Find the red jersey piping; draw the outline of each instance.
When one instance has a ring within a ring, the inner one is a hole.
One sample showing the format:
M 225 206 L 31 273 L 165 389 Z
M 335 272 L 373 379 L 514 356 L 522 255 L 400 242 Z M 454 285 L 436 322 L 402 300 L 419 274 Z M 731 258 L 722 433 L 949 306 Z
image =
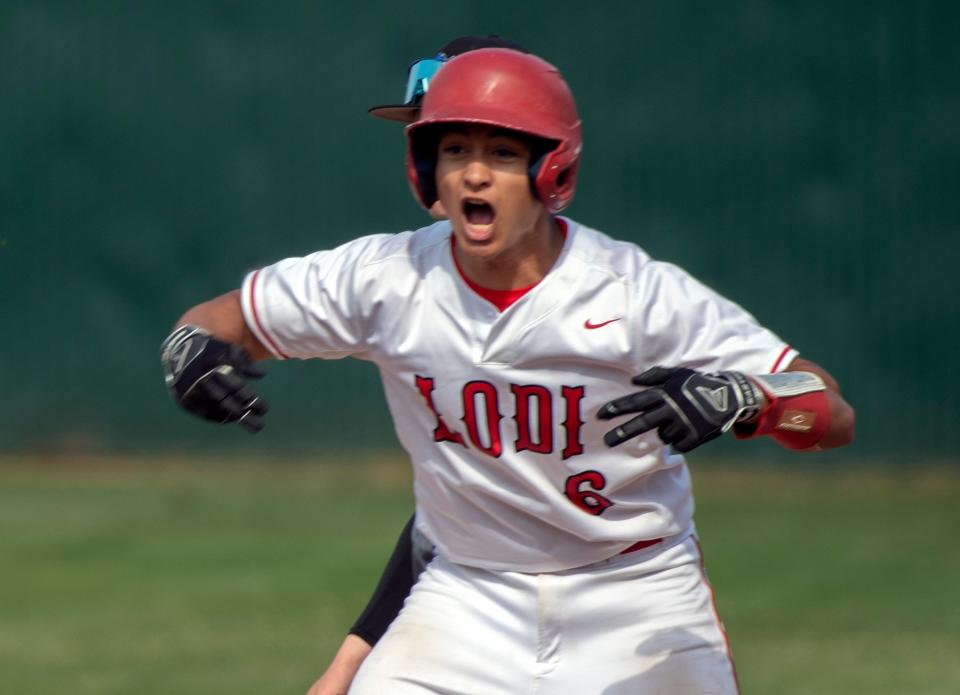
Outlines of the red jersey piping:
M 775 362 L 772 368 L 771 373 L 777 373 L 781 363 L 787 355 L 792 350 L 791 346 L 787 345 L 781 353 Z

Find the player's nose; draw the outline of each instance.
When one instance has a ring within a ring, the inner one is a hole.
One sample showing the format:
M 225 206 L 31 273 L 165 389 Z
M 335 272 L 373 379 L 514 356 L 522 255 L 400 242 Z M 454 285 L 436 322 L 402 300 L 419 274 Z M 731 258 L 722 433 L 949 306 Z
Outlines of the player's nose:
M 492 178 L 492 173 L 490 168 L 486 162 L 480 157 L 474 157 L 468 163 L 464 170 L 463 179 L 466 186 L 472 190 L 477 190 L 489 186 Z

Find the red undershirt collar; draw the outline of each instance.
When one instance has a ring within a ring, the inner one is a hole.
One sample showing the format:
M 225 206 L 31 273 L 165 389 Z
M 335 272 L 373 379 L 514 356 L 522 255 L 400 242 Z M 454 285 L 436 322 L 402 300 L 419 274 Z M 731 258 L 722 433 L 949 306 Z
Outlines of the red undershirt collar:
M 455 241 L 455 236 L 451 233 L 451 253 L 456 268 L 464 282 L 475 292 L 483 298 L 492 303 L 501 313 L 535 287 L 539 282 L 526 287 L 515 289 L 502 290 L 487 288 L 480 285 L 471 280 L 463 271 L 454 253 Z M 565 241 L 567 234 L 567 222 L 561 218 L 556 217 Z

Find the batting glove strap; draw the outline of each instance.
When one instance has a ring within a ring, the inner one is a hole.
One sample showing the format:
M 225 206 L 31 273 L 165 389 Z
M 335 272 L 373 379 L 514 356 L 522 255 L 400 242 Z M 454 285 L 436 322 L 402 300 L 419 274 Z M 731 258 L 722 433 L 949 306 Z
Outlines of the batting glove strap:
M 778 374 L 756 375 L 751 378 L 762 388 L 765 399 L 765 406 L 755 421 L 738 423 L 733 431 L 738 438 L 747 439 L 768 434 L 786 448 L 799 450 L 812 448 L 818 444 L 830 426 L 830 407 L 825 384 L 819 376 L 808 372 L 783 372 Z
M 807 393 L 826 390 L 826 386 L 821 377 L 810 372 L 794 371 L 771 374 L 754 375 L 752 378 L 759 383 L 765 393 L 771 397 L 780 398 L 795 396 Z
M 723 434 L 737 422 L 755 417 L 762 402 L 762 392 L 755 382 L 740 372 L 705 373 L 686 368 L 655 367 L 631 379 L 633 384 L 649 388 L 610 402 L 601 407 L 597 415 L 601 419 L 609 419 L 623 415 L 637 413 L 636 417 L 607 432 L 603 440 L 609 446 L 615 446 L 631 438 L 656 429 L 661 440 L 680 452 L 687 452 Z
M 160 354 L 167 388 L 176 402 L 192 414 L 207 420 L 222 423 L 237 422 L 253 433 L 263 428 L 262 419 L 268 409 L 266 403 L 247 386 L 246 379 L 263 377 L 263 373 L 254 367 L 246 351 L 239 346 L 216 339 L 205 329 L 192 325 L 184 325 L 175 330 L 161 345 Z

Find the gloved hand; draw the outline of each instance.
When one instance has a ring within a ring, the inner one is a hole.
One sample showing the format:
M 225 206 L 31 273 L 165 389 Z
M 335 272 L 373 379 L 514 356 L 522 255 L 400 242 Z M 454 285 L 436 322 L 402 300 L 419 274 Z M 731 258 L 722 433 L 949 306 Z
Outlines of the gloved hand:
M 268 409 L 266 403 L 247 386 L 246 379 L 257 379 L 265 375 L 253 363 L 243 347 L 216 339 L 207 331 L 194 325 L 184 325 L 175 330 L 161 345 L 161 359 L 167 387 L 176 402 L 185 409 L 203 419 L 221 423 L 238 422 L 249 431 L 256 432 L 262 429 L 264 415 Z
M 612 447 L 655 428 L 661 440 L 679 452 L 688 452 L 725 432 L 737 422 L 754 418 L 763 402 L 763 393 L 757 385 L 743 373 L 731 371 L 715 373 L 704 373 L 686 368 L 667 368 L 657 366 L 631 379 L 633 384 L 650 388 L 609 402 L 600 408 L 596 417 L 606 420 L 626 414 L 639 413 L 636 417 L 607 432 L 604 437 L 605 444 Z

